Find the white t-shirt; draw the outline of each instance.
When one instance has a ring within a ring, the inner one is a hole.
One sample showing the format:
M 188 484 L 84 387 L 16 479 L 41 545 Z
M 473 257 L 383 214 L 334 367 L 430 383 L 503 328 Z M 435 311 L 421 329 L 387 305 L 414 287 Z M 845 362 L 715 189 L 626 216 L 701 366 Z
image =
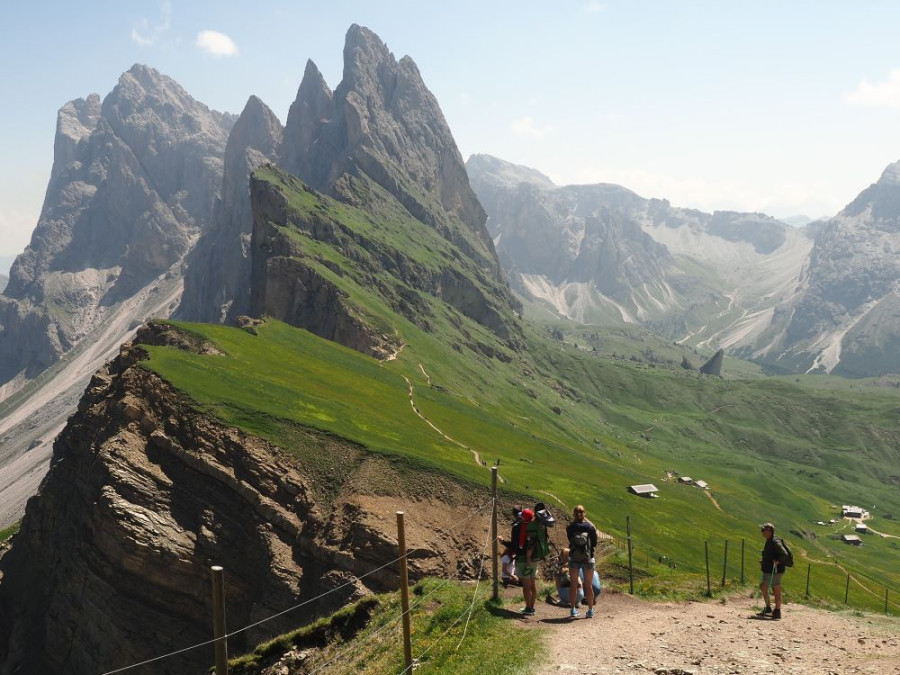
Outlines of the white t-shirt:
M 508 555 L 503 555 L 501 559 L 502 577 L 507 578 L 515 575 L 515 563 L 513 559 Z

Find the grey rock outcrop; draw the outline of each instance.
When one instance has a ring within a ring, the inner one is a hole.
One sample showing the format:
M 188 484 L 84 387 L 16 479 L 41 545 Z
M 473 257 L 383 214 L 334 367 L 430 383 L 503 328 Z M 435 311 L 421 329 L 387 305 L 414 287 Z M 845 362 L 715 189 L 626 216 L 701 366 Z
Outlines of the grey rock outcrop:
M 77 411 L 55 443 L 53 461 L 39 497 L 31 500 L 12 549 L 0 559 L 0 673 L 93 674 L 127 666 L 209 640 L 209 566 L 224 565 L 229 628 L 234 630 L 269 618 L 265 624 L 228 639 L 230 649 L 239 651 L 344 605 L 350 597 L 397 588 L 396 571 L 381 569 L 396 556 L 396 529 L 390 516 L 398 508 L 410 510 L 408 546 L 423 553 L 410 558 L 411 579 L 476 571 L 484 533 L 478 518 L 446 537 L 447 524 L 458 519 L 459 503 L 490 499 L 484 489 L 458 484 L 437 473 L 397 471 L 390 461 L 327 434 L 297 428 L 308 457 L 320 456 L 323 467 L 338 463 L 338 472 L 318 473 L 292 453 L 198 413 L 193 405 L 150 371 L 136 365 L 147 355 L 140 345 L 127 344 L 118 358 L 94 376 Z M 211 650 L 195 649 L 153 663 L 152 672 L 171 675 L 204 671 L 211 662 Z M 140 332 L 140 343 L 206 349 L 153 324 Z M 392 489 L 366 490 L 374 474 Z M 273 619 L 273 615 L 313 598 L 301 608 Z
M 560 314 L 585 322 L 624 320 L 638 322 L 667 337 L 695 346 L 721 345 L 729 354 L 754 359 L 780 372 L 825 372 L 857 377 L 900 372 L 900 212 L 900 162 L 888 166 L 877 182 L 865 190 L 835 217 L 797 229 L 758 213 L 717 212 L 712 214 L 672 207 L 666 200 L 644 199 L 616 185 L 556 186 L 539 172 L 476 154 L 466 164 L 473 184 L 490 217 L 488 225 L 504 267 L 517 290 L 552 305 Z
M 604 184 L 557 187 L 541 173 L 482 155 L 473 155 L 466 164 L 472 184 L 489 215 L 488 226 L 511 284 L 521 292 L 551 306 L 563 316 L 586 323 L 627 321 L 641 323 L 657 333 L 702 348 L 713 342 L 731 348 L 755 348 L 770 327 L 773 309 L 791 301 L 813 241 L 806 230 L 798 230 L 762 214 L 727 212 L 706 213 L 671 206 L 667 200 L 645 199 L 620 186 Z
M 282 142 L 283 127 L 274 114 L 257 96 L 251 96 L 229 135 L 224 156 L 224 174 L 220 200 L 216 207 L 213 226 L 203 233 L 190 255 L 184 281 L 185 287 L 178 315 L 186 320 L 232 323 L 238 316 L 248 314 L 250 306 L 250 242 L 253 226 L 248 179 L 253 170 L 267 162 L 278 162 L 278 152 Z
M 802 282 L 802 292 L 787 314 L 783 337 L 777 344 L 781 361 L 796 369 L 833 373 L 855 377 L 900 372 L 900 208 L 900 161 L 887 167 L 878 181 L 865 190 L 836 216 L 820 226 Z
M 385 44 L 370 30 L 354 25 L 348 30 L 344 52 L 343 80 L 332 94 L 315 65 L 309 63 L 285 125 L 283 167 L 319 191 L 337 197 L 341 191 L 341 176 L 363 172 L 396 198 L 417 219 L 433 227 L 478 262 L 499 283 L 502 272 L 485 225 L 486 216 L 469 183 L 463 160 L 437 101 L 425 85 L 414 62 L 407 56 L 397 61 Z
M 90 336 L 130 298 L 181 261 L 198 233 L 210 223 L 222 176 L 222 155 L 233 118 L 213 111 L 191 98 L 177 83 L 150 68 L 138 64 L 122 75 L 116 87 L 101 103 L 97 94 L 65 104 L 58 116 L 54 163 L 42 212 L 28 248 L 16 259 L 0 303 L 0 385 L 17 376 L 33 377 Z
M 701 374 L 717 376 L 721 376 L 724 357 L 724 350 L 719 349 L 712 358 L 707 361 L 699 370 Z

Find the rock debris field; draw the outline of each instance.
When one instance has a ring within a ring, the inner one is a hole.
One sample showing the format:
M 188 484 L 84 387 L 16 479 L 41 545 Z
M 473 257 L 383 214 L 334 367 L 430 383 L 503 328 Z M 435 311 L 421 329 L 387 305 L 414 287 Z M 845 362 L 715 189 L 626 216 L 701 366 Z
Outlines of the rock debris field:
M 523 629 L 544 631 L 548 647 L 547 660 L 532 672 L 542 675 L 563 673 L 604 674 L 652 673 L 656 675 L 785 674 L 819 674 L 826 675 L 865 674 L 889 675 L 900 674 L 900 620 L 875 614 L 858 615 L 851 612 L 831 612 L 788 603 L 783 609 L 785 617 L 779 621 L 756 617 L 762 601 L 745 596 L 732 596 L 723 605 L 722 601 L 651 603 L 624 594 L 603 592 L 594 619 L 568 617 L 568 609 L 539 600 L 535 617 L 517 619 Z M 512 587 L 504 593 L 512 598 Z

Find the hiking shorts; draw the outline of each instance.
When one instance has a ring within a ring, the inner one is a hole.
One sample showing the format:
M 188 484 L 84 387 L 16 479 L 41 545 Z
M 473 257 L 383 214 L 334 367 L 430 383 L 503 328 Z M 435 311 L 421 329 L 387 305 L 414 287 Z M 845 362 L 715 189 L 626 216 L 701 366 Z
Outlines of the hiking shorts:
M 773 588 L 776 587 L 780 587 L 782 581 L 783 573 L 776 572 L 774 575 L 770 572 L 763 572 L 761 575 L 760 584 L 766 583 L 768 585 Z
M 589 561 L 580 563 L 576 562 L 570 562 L 569 564 L 571 569 L 581 570 L 582 572 L 587 571 L 593 571 L 595 568 L 595 559 L 591 558 Z
M 517 559 L 515 564 L 516 574 L 520 579 L 534 579 L 537 575 L 537 563 L 533 561 L 530 565 L 526 560 L 519 560 Z

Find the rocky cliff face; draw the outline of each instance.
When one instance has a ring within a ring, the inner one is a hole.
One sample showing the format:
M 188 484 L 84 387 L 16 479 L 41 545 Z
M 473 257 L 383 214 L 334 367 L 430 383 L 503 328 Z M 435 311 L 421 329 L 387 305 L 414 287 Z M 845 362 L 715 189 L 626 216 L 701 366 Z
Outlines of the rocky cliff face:
M 29 247 L 14 261 L 8 285 L 0 299 L 0 385 L 17 376 L 32 377 L 89 337 L 127 301 L 182 260 L 199 231 L 209 225 L 222 177 L 222 155 L 233 120 L 196 102 L 174 81 L 145 66 L 136 65 L 121 77 L 118 84 L 102 103 L 97 95 L 70 102 L 59 111 L 53 167 L 43 209 Z
M 535 298 L 549 303 L 561 314 L 583 322 L 612 321 L 639 322 L 663 335 L 703 347 L 757 347 L 772 323 L 773 309 L 791 301 L 813 242 L 807 234 L 761 214 L 722 212 L 711 214 L 673 207 L 665 200 L 645 199 L 617 185 L 557 186 L 536 171 L 477 154 L 467 164 L 472 183 L 489 214 L 488 224 L 500 257 L 516 288 Z
M 233 652 L 339 606 L 351 597 L 397 586 L 393 567 L 372 572 L 396 557 L 396 509 L 407 509 L 407 542 L 411 552 L 411 576 L 473 571 L 484 538 L 483 521 L 459 527 L 459 505 L 480 503 L 489 497 L 433 474 L 410 472 L 331 436 L 297 428 L 298 440 L 335 469 L 325 474 L 283 449 L 206 418 L 138 362 L 145 356 L 140 344 L 170 344 L 201 351 L 211 347 L 152 324 L 91 382 L 77 412 L 55 443 L 52 467 L 43 484 L 40 497 L 30 500 L 20 534 L 0 563 L 3 581 L 0 587 L 0 673 L 97 673 L 143 660 L 210 639 L 209 565 L 222 564 L 226 571 L 227 617 L 230 631 L 246 626 L 329 590 L 335 593 L 231 640 Z M 154 664 L 153 673 L 197 672 L 211 664 L 212 650 L 199 649 Z
M 645 200 L 619 186 L 605 185 L 558 187 L 538 172 L 477 154 L 467 164 L 473 185 L 491 217 L 488 224 L 499 255 L 516 289 L 553 305 L 559 313 L 582 322 L 620 320 L 640 322 L 662 334 L 700 347 L 719 347 L 787 372 L 826 372 L 855 377 L 900 372 L 900 262 L 900 162 L 892 165 L 837 216 L 796 229 L 761 214 L 718 212 L 711 214 L 674 208 L 662 200 Z
M 224 174 L 220 200 L 217 204 L 212 226 L 200 238 L 191 254 L 185 274 L 185 288 L 178 314 L 187 320 L 232 323 L 237 316 L 248 314 L 250 310 L 250 242 L 253 226 L 250 198 L 249 177 L 253 170 L 266 163 L 277 163 L 283 132 L 282 125 L 269 108 L 257 97 L 251 96 L 229 136 L 224 155 Z
M 878 181 L 865 190 L 833 219 L 820 225 L 803 281 L 803 290 L 787 317 L 782 339 L 778 343 L 782 361 L 798 369 L 829 372 L 855 377 L 900 371 L 900 321 L 896 318 L 900 303 L 900 162 L 887 167 Z
M 283 167 L 319 191 L 340 197 L 342 175 L 363 172 L 396 198 L 415 218 L 433 227 L 473 259 L 499 283 L 503 275 L 485 226 L 485 214 L 470 186 L 463 161 L 437 101 L 425 85 L 414 62 L 408 56 L 397 61 L 385 45 L 373 32 L 355 25 L 348 30 L 345 47 L 343 80 L 332 93 L 314 64 L 309 63 L 284 129 Z

